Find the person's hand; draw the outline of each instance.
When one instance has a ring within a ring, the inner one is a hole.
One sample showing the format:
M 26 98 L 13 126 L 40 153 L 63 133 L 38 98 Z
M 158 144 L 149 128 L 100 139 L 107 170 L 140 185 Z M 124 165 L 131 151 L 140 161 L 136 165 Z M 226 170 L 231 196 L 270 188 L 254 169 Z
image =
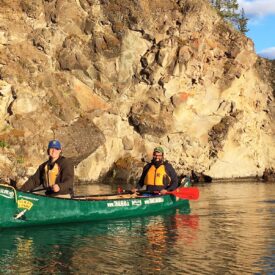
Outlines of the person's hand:
M 166 189 L 162 189 L 160 192 L 161 195 L 163 195 L 167 194 L 168 191 Z
M 56 193 L 60 191 L 60 188 L 58 184 L 54 184 L 52 187 L 52 191 Z
M 137 194 L 138 189 L 134 188 L 130 191 L 133 191 L 131 192 L 135 194 L 136 192 Z

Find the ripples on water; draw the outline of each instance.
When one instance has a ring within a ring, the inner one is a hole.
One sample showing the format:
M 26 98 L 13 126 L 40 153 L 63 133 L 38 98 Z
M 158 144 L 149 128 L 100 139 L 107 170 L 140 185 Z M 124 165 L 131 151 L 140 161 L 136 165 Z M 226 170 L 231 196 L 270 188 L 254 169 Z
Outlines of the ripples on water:
M 154 216 L 112 221 L 102 223 L 61 225 L 0 231 L 0 274 L 124 274 L 271 274 L 275 274 L 275 184 L 251 183 L 213 183 L 209 185 L 200 187 L 201 196 L 199 201 L 191 201 L 191 213 L 186 213 L 186 209 L 181 209 L 170 211 Z

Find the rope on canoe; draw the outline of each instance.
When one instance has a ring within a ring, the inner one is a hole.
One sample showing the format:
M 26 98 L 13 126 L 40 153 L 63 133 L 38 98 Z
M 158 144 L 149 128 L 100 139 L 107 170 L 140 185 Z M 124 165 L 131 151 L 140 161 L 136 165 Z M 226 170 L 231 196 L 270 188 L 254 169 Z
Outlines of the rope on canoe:
M 8 188 L 12 189 L 14 193 L 15 202 L 17 205 L 17 192 L 15 188 L 9 185 L 5 184 L 0 184 L 0 186 L 7 188 Z

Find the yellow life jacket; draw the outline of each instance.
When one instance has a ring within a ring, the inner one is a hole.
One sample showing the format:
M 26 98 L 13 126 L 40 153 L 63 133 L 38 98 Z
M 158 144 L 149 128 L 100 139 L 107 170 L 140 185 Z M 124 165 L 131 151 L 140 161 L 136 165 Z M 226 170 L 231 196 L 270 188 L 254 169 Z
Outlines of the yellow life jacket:
M 56 183 L 56 179 L 59 173 L 59 171 L 60 169 L 58 164 L 56 163 L 55 163 L 52 169 L 49 169 L 48 163 L 47 166 L 46 164 L 44 169 L 45 175 L 45 181 L 46 181 L 45 183 L 46 187 L 51 187 Z
M 149 185 L 164 186 L 164 180 L 168 179 L 170 182 L 170 178 L 166 173 L 164 163 L 157 168 L 153 165 L 152 164 L 146 175 L 144 182 L 145 185 Z

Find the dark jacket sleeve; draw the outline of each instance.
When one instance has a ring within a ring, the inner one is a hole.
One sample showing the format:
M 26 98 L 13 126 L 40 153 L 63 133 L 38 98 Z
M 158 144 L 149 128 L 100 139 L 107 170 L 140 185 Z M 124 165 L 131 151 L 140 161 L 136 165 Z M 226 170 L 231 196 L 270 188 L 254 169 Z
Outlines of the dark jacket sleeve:
M 35 174 L 30 177 L 24 184 L 20 189 L 22 191 L 31 191 L 36 188 L 42 184 L 42 175 L 45 164 L 44 162 L 43 164 L 41 164 L 35 173 Z
M 60 194 L 72 194 L 73 190 L 74 174 L 74 167 L 72 163 L 69 159 L 65 158 L 62 158 L 58 164 L 59 164 L 61 169 L 60 171 L 60 175 L 59 180 L 57 183 L 59 185 L 60 189 L 61 190 L 57 193 Z
M 174 169 L 170 163 L 166 162 L 165 165 L 166 172 L 169 177 L 170 177 L 171 181 L 169 185 L 166 189 L 169 191 L 171 191 L 175 190 L 178 186 L 178 178 L 176 173 Z
M 141 189 L 144 185 L 144 181 L 148 171 L 149 171 L 150 167 L 151 167 L 151 163 L 149 163 L 144 166 L 142 174 L 136 186 L 137 189 Z

